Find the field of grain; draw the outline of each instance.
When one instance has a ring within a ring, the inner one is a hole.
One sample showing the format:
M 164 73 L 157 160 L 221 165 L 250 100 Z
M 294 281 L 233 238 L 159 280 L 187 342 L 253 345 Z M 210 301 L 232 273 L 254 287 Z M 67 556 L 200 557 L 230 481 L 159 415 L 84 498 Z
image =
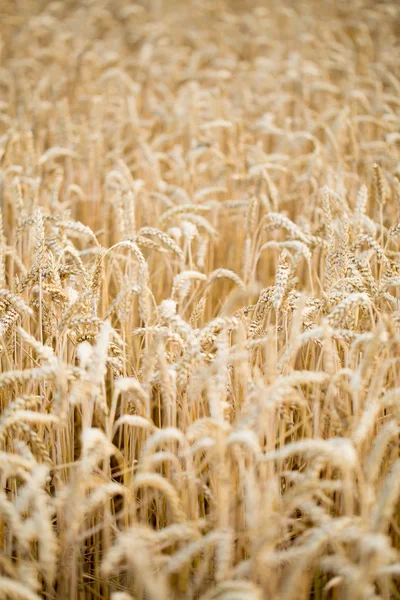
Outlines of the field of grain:
M 389 600 L 400 595 L 400 3 L 372 0 L 0 0 L 0 600 Z

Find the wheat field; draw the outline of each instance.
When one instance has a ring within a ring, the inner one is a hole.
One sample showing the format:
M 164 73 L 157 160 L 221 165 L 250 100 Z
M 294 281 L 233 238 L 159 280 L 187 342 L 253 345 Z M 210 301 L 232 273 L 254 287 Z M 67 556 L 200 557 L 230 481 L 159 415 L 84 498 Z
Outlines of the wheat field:
M 400 3 L 372 0 L 138 0 L 0 0 L 0 600 L 386 600 L 400 596 Z

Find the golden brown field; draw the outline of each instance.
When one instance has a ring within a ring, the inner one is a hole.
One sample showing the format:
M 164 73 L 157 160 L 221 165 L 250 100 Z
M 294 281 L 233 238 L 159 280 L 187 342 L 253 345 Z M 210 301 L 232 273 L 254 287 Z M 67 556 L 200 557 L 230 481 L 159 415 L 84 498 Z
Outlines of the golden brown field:
M 127 600 L 388 600 L 400 596 L 400 3 L 370 0 L 136 0 L 0 0 L 0 600 Z

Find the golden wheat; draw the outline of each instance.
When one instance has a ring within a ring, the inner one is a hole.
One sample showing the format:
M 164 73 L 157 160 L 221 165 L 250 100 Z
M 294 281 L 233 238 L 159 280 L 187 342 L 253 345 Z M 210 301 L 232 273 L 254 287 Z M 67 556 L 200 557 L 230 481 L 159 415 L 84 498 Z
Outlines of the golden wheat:
M 1 0 L 0 15 L 0 599 L 21 599 L 355 600 L 400 598 L 400 235 L 400 4 L 386 0 L 303 0 L 281 3 L 259 0 Z

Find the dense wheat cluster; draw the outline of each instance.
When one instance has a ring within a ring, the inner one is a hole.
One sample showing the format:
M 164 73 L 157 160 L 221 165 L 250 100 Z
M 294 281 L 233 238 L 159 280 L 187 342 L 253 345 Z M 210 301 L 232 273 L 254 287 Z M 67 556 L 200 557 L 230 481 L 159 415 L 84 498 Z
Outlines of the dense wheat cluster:
M 307 0 L 276 2 L 265 0 L 0 0 L 0 599 L 23 600 L 53 599 L 92 600 L 389 600 L 400 595 L 400 4 L 370 0 Z

